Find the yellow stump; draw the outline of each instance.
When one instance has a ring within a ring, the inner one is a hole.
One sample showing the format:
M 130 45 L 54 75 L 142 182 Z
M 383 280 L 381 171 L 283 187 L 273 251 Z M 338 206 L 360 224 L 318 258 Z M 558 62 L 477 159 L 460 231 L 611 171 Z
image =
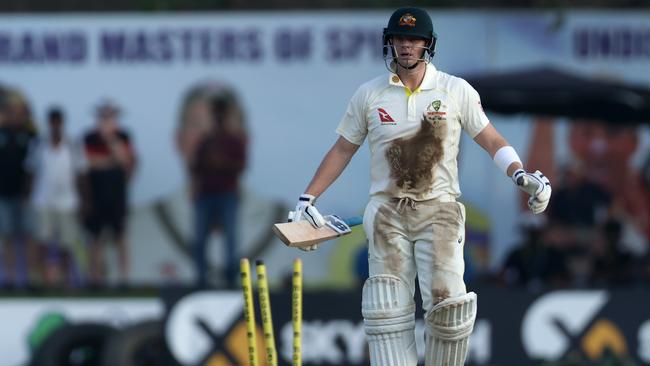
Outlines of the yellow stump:
M 293 336 L 293 366 L 301 366 L 302 362 L 301 357 L 301 336 L 302 314 L 302 261 L 298 258 L 294 260 L 292 284 L 293 285 L 292 298 L 292 314 Z
M 240 264 L 241 276 L 241 280 L 244 297 L 244 312 L 247 329 L 248 350 L 249 360 L 249 366 L 258 366 L 257 357 L 256 340 L 255 333 L 256 327 L 255 323 L 254 304 L 252 290 L 252 286 L 250 270 L 250 264 L 248 258 L 242 258 Z
M 258 293 L 263 327 L 267 362 L 267 366 L 277 366 L 277 358 L 273 327 L 271 311 L 271 306 L 269 294 L 265 264 L 259 259 L 256 263 L 258 286 Z

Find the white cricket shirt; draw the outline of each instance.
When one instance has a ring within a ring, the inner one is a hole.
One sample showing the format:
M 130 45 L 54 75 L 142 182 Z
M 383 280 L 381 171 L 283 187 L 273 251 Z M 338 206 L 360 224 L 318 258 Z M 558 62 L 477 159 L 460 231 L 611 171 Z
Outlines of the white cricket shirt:
M 32 193 L 32 205 L 38 209 L 49 209 L 66 212 L 72 212 L 78 208 L 79 200 L 76 184 L 76 177 L 78 173 L 84 171 L 86 167 L 84 155 L 76 145 L 65 140 L 55 147 L 47 138 L 36 143 L 32 146 L 27 163 L 28 167 L 34 174 L 34 189 Z
M 406 88 L 397 75 L 392 73 L 374 79 L 360 86 L 352 98 L 336 132 L 352 143 L 360 145 L 368 138 L 371 155 L 371 180 L 370 195 L 384 194 L 393 197 L 407 197 L 417 200 L 435 199 L 444 195 L 460 196 L 457 161 L 461 128 L 473 139 L 489 122 L 481 106 L 479 94 L 464 80 L 437 70 L 433 65 L 428 64 L 421 86 L 413 92 Z

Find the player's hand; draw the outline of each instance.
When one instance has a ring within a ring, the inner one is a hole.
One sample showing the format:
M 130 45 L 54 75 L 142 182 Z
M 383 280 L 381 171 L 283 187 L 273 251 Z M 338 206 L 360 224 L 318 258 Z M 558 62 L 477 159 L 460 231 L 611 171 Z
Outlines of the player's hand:
M 288 222 L 304 220 L 309 221 L 311 225 L 317 228 L 321 227 L 325 225 L 325 220 L 314 205 L 315 197 L 308 194 L 302 194 L 300 197 L 298 202 L 294 211 L 290 211 L 288 217 Z M 301 247 L 298 249 L 305 251 L 311 251 L 316 250 L 319 246 L 319 244 L 315 244 L 307 247 Z
M 317 249 L 320 244 L 316 244 L 306 247 L 296 247 L 299 249 L 303 251 L 312 251 Z M 288 218 L 288 222 L 296 221 L 294 218 L 296 214 L 296 211 L 289 211 Z
M 290 222 L 294 221 L 307 220 L 310 224 L 316 228 L 319 228 L 325 225 L 325 220 L 314 205 L 313 205 L 315 198 L 313 195 L 306 194 L 302 194 L 299 198 L 299 200 L 296 206 L 295 211 L 290 211 L 289 214 L 288 221 Z
M 549 179 L 538 170 L 533 173 L 527 173 L 522 169 L 518 169 L 513 173 L 512 178 L 515 184 L 523 191 L 529 195 L 528 206 L 534 214 L 542 213 L 546 208 L 549 202 L 551 196 L 552 190 Z

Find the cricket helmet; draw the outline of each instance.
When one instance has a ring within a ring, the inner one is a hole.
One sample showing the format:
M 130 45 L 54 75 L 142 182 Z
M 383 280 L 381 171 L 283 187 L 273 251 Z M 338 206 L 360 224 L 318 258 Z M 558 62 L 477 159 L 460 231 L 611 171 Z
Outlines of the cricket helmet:
M 434 56 L 437 35 L 434 31 L 432 22 L 430 17 L 426 11 L 420 8 L 412 7 L 404 7 L 396 10 L 391 16 L 387 26 L 383 31 L 383 49 L 384 57 L 388 56 L 388 50 L 392 49 L 391 40 L 391 36 L 404 36 L 421 38 L 428 41 L 426 50 L 429 58 Z

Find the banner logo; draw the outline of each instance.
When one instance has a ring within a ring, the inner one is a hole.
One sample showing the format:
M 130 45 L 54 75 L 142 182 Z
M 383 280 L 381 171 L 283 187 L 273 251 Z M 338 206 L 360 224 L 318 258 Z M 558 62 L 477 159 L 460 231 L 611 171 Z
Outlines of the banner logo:
M 586 359 L 596 360 L 600 359 L 605 349 L 620 355 L 628 354 L 628 345 L 622 332 L 614 322 L 598 316 L 609 301 L 609 294 L 605 291 L 556 291 L 543 296 L 533 303 L 525 315 L 522 324 L 522 342 L 525 350 L 531 358 L 550 360 L 558 360 L 575 351 L 582 354 Z
M 193 293 L 185 297 L 175 304 L 170 313 L 166 324 L 165 337 L 175 359 L 183 364 L 190 364 L 239 365 L 244 364 L 248 361 L 246 334 L 246 325 L 243 319 L 243 299 L 240 293 L 236 292 L 228 293 L 215 293 L 206 291 Z M 256 340 L 258 344 L 258 357 L 261 364 L 265 358 L 263 332 L 257 328 Z

